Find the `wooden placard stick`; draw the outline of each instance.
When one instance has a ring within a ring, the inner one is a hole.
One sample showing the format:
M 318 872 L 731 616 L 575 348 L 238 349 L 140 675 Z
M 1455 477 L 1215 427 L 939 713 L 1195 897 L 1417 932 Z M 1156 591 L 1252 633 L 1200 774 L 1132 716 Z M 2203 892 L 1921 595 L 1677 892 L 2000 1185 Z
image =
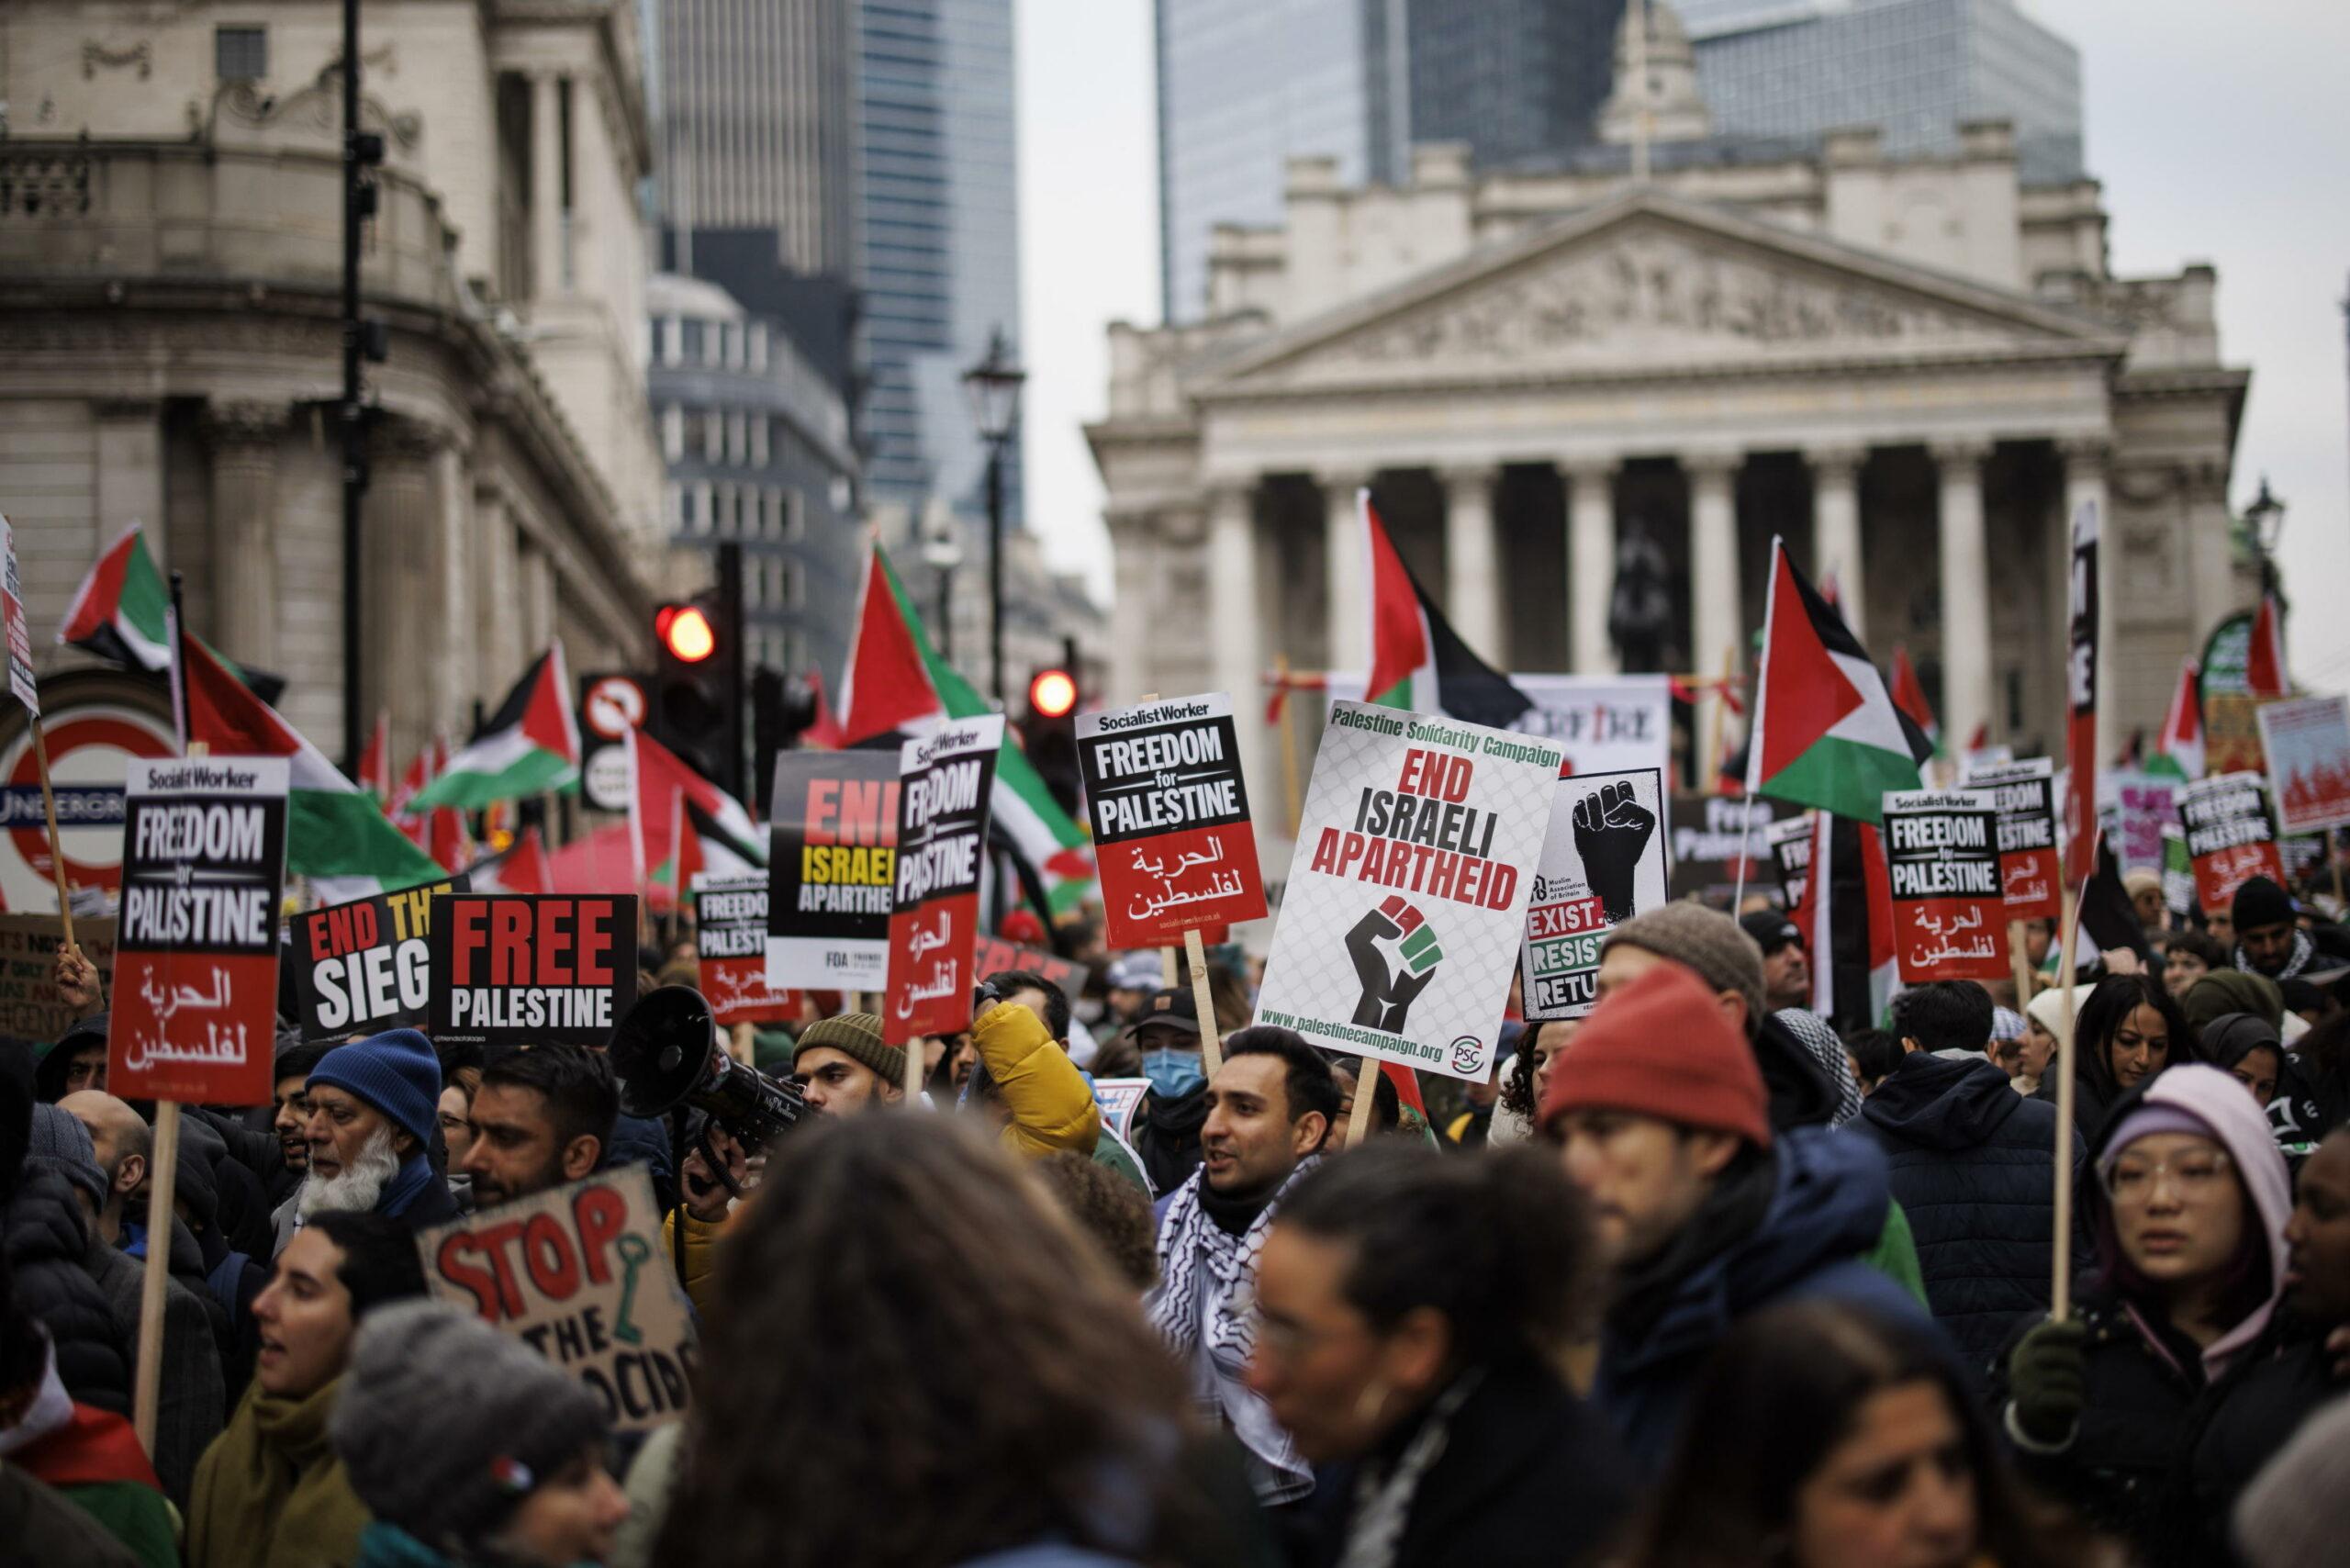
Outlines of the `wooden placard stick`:
M 1185 935 L 1186 953 L 1190 962 L 1195 1006 L 1198 1012 L 1199 1034 L 1205 1072 L 1212 1079 L 1219 1071 L 1222 1060 L 1220 1026 L 1214 1007 L 1203 940 L 1197 928 L 1187 928 Z
M 1276 657 L 1275 667 L 1283 699 L 1280 734 L 1284 787 L 1287 831 L 1290 837 L 1294 838 L 1302 820 L 1302 797 L 1294 726 L 1288 699 L 1291 671 L 1286 655 Z
M 729 1036 L 731 1053 L 737 1061 L 744 1066 L 755 1066 L 755 1051 L 753 1025 L 745 1021 L 733 1025 Z
M 1383 1070 L 1379 1062 L 1372 1058 L 1357 1058 L 1355 1095 L 1348 1118 L 1344 1146 L 1350 1149 L 1359 1146 L 1368 1135 L 1380 1076 Z
M 903 1089 L 906 1106 L 911 1107 L 919 1105 L 924 1074 L 924 1036 L 916 1036 L 905 1043 L 906 1065 Z
M 28 715 L 45 815 L 64 948 L 79 957 L 73 926 L 42 722 L 37 713 Z
M 2009 949 L 2017 998 L 2016 1009 L 2020 1014 L 2025 1010 L 2032 997 L 2031 980 L 2032 972 L 2027 951 L 2026 923 L 2020 919 L 2010 919 L 2008 924 Z
M 2072 992 L 2076 982 L 2076 964 L 2075 948 L 2077 905 L 2068 884 L 2060 889 L 2061 905 L 2058 985 L 2062 993 L 2054 1070 L 2059 1074 L 2056 1097 L 2057 1115 L 2053 1149 L 2054 1182 L 2052 1224 L 2053 1255 L 2052 1318 L 2062 1321 L 2068 1316 L 2070 1302 L 2070 1249 L 2074 1193 L 2072 1167 L 2075 1125 L 2076 1033 Z

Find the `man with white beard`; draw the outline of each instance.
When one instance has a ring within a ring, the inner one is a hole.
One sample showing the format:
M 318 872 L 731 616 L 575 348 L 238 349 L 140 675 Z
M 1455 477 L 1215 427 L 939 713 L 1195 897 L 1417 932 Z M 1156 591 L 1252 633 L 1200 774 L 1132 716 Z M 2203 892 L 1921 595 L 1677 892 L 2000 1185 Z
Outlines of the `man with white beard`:
M 334 1047 L 312 1070 L 306 1085 L 310 1106 L 305 1127 L 310 1159 L 302 1185 L 275 1213 L 279 1251 L 308 1217 L 325 1211 L 373 1212 L 398 1219 L 413 1231 L 454 1219 L 460 1212 L 444 1182 L 434 1171 L 427 1156 L 442 1086 L 438 1058 L 430 1042 L 417 1029 L 400 1028 Z

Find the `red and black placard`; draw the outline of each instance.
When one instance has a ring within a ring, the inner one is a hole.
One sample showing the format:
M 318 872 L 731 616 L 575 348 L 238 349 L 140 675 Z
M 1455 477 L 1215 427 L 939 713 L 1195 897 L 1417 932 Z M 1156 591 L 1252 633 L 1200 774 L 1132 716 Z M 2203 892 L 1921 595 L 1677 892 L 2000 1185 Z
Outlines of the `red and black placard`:
M 634 895 L 574 895 L 478 894 L 467 892 L 437 896 L 431 913 L 431 993 L 429 1025 L 435 1039 L 520 1047 L 561 1043 L 601 1048 L 637 997 L 637 908 Z
M 895 881 L 889 931 L 888 978 L 883 1015 L 884 1040 L 901 1045 L 926 1035 L 957 1033 L 969 1026 L 976 970 L 973 963 L 991 789 L 1004 726 L 1001 714 L 950 722 L 901 748 Z
M 725 879 L 698 874 L 693 885 L 699 985 L 717 1025 L 789 1021 L 798 1017 L 800 999 L 796 991 L 770 989 L 767 977 L 768 883 L 766 878 Z
M 1078 724 L 1079 753 L 1104 906 L 1106 940 L 1115 949 L 1181 943 L 1186 931 L 1262 917 L 1267 912 L 1229 695 L 1211 694 L 1152 701 L 1122 710 L 1080 715 Z
M 1900 979 L 1907 983 L 1944 980 L 1997 980 L 2007 972 L 2006 921 L 1993 795 L 1978 790 L 1916 790 L 1885 792 L 1883 831 L 1894 913 L 1893 933 Z

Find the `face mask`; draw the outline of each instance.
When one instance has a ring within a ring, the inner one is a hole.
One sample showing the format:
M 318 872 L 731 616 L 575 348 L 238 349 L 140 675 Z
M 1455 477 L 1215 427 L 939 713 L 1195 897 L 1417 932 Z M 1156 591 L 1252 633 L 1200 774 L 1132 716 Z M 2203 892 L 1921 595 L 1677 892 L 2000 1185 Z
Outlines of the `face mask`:
M 1179 1098 L 1200 1087 L 1206 1081 L 1202 1057 L 1199 1053 L 1160 1048 L 1145 1054 L 1142 1064 L 1144 1073 L 1158 1095 L 1167 1098 Z

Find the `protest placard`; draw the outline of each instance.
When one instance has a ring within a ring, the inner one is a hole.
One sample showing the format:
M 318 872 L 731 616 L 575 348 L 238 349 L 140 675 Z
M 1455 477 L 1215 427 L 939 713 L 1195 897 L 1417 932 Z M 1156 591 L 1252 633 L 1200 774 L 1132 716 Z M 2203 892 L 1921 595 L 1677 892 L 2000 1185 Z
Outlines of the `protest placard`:
M 2007 974 L 2006 924 L 2009 916 L 2003 896 L 1996 794 L 1988 790 L 1886 791 L 1883 829 L 1894 913 L 1894 940 L 1900 979 L 1906 983 L 1949 980 L 1997 980 Z
M 1582 1017 L 1595 1005 L 1595 978 L 1605 932 L 1636 914 L 1661 906 L 1666 900 L 1665 845 L 1659 825 L 1663 806 L 1662 774 L 1656 768 L 1618 773 L 1574 775 L 1558 781 L 1528 904 L 1523 958 L 1523 1012 L 1528 1022 Z
M 1061 989 L 1073 1002 L 1080 995 L 1091 976 L 1088 966 L 1062 958 L 1047 950 L 1015 944 L 982 932 L 975 940 L 973 969 L 978 978 L 1007 970 L 1024 970 L 1036 973 Z
M 38 683 L 32 662 L 30 636 L 12 525 L 0 514 L 0 557 L 6 560 L 0 567 L 0 622 L 4 622 L 9 687 L 13 695 L 37 721 L 39 711 Z
M 2095 778 L 2099 759 L 2096 745 L 2097 710 L 2100 689 L 2098 629 L 2101 596 L 2099 554 L 2102 507 L 2095 498 L 2084 498 L 2076 505 L 2072 521 L 2068 598 L 2069 620 L 2066 666 L 2066 777 L 2063 808 L 2062 875 L 2065 888 L 2078 889 L 2094 868 L 2097 818 Z
M 772 796 L 766 958 L 770 988 L 880 991 L 886 980 L 890 913 L 895 869 L 900 788 L 896 751 L 791 752 L 778 755 Z
M 1653 767 L 1670 776 L 1672 737 L 1671 678 L 1658 674 L 1606 676 L 1515 672 L 1508 679 L 1533 705 L 1509 725 L 1509 731 L 1558 744 L 1563 770 L 1568 773 L 1620 772 Z M 1333 703 L 1363 699 L 1364 675 L 1359 672 L 1330 674 L 1325 687 Z
M 418 1233 L 416 1241 L 433 1295 L 475 1312 L 495 1327 L 526 1342 L 598 1394 L 615 1430 L 642 1432 L 679 1417 L 688 1405 L 695 1346 L 689 1312 L 660 1242 L 660 1218 L 644 1166 L 630 1164 Z
M 2258 717 L 2262 706 L 2279 699 L 2255 696 L 2240 690 L 2219 693 L 2207 692 L 2203 706 L 2205 735 L 2205 770 L 2207 778 L 2241 771 L 2266 772 L 2266 759 Z
M 278 913 L 283 887 L 289 765 L 281 757 L 207 757 L 132 763 L 126 784 L 126 839 L 108 1047 L 108 1089 L 121 1098 L 241 1105 L 267 1103 L 271 1097 L 279 958 Z
M 430 913 L 429 940 L 431 957 L 431 1031 L 436 1040 L 519 1046 L 565 1043 L 599 1048 L 637 998 L 636 900 L 633 895 L 467 894 L 439 894 Z
M 1333 706 L 1306 796 L 1297 849 L 1259 999 L 1257 1022 L 1293 1028 L 1316 1044 L 1475 1081 L 1490 1077 L 1511 977 L 1522 945 L 1531 875 L 1547 833 L 1561 756 L 1556 745 L 1454 720 L 1342 701 Z
M 2237 887 L 2255 876 L 2265 876 L 2282 884 L 2284 878 L 2265 777 L 2257 772 L 2240 771 L 2207 778 L 2188 787 L 2182 794 L 2180 811 L 2199 901 L 2205 913 L 2229 913 Z
M 789 1021 L 798 1018 L 800 997 L 789 989 L 773 988 L 767 978 L 769 886 L 768 878 L 728 879 L 698 872 L 692 881 L 699 985 L 716 1024 L 726 1028 L 738 1024 Z
M 1773 823 L 1799 813 L 1800 807 L 1776 800 L 1685 795 L 1674 796 L 1669 807 L 1669 890 L 1672 898 L 1697 897 L 1726 905 L 1743 872 L 1746 882 L 1760 881 L 1763 868 L 1773 865 L 1769 831 Z
M 2350 823 L 2350 700 L 2339 694 L 2288 700 L 2266 704 L 2257 711 L 2257 722 L 2281 834 L 2289 835 L 2320 832 Z
M 2166 909 L 2182 925 L 2196 907 L 2196 889 L 2191 858 L 2188 854 L 2185 832 L 2177 823 L 2172 823 L 2164 831 L 2164 857 L 2161 868 L 2163 892 Z
M 315 1041 L 341 1039 L 397 1026 L 423 1025 L 428 1015 L 431 986 L 430 929 L 432 896 L 438 893 L 466 890 L 468 879 L 460 875 L 443 880 L 298 914 L 291 923 L 293 980 L 304 1039 Z
M 1266 905 L 1228 694 L 1214 693 L 1077 716 L 1079 757 L 1102 895 L 1107 942 L 1114 948 L 1156 946 L 1182 941 L 1184 931 L 1262 917 Z
M 55 1041 L 79 1018 L 53 984 L 55 957 L 62 936 L 58 921 L 51 915 L 0 913 L 0 1032 L 33 1041 Z M 97 968 L 103 995 L 113 994 L 117 923 L 113 918 L 83 918 L 76 921 L 76 942 L 84 957 Z
M 2010 920 L 2057 919 L 2060 911 L 2053 758 L 2038 757 L 2017 762 L 1973 766 L 1963 773 L 1962 788 L 1989 791 L 1996 801 L 1998 846 L 2006 918 Z
M 1102 1078 L 1094 1080 L 1093 1088 L 1103 1123 L 1122 1137 L 1132 1137 L 1131 1125 L 1135 1113 L 1150 1087 L 1150 1081 L 1146 1078 L 1117 1079 Z
M 885 1041 L 900 1045 L 929 1034 L 954 1034 L 969 1026 L 976 975 L 973 961 L 990 792 L 1004 723 L 1000 714 L 950 722 L 926 736 L 905 743 L 901 753 L 896 877 L 889 930 L 888 985 L 883 1023 Z
M 1770 848 L 1787 910 L 1794 911 L 1802 905 L 1807 890 L 1815 832 L 1815 814 L 1807 811 L 1798 815 L 1774 822 L 1764 832 Z
M 2101 823 L 2122 870 L 2159 868 L 2163 829 L 2177 823 L 2177 801 L 2184 781 L 2174 774 L 2117 768 L 2100 770 L 2098 782 Z

